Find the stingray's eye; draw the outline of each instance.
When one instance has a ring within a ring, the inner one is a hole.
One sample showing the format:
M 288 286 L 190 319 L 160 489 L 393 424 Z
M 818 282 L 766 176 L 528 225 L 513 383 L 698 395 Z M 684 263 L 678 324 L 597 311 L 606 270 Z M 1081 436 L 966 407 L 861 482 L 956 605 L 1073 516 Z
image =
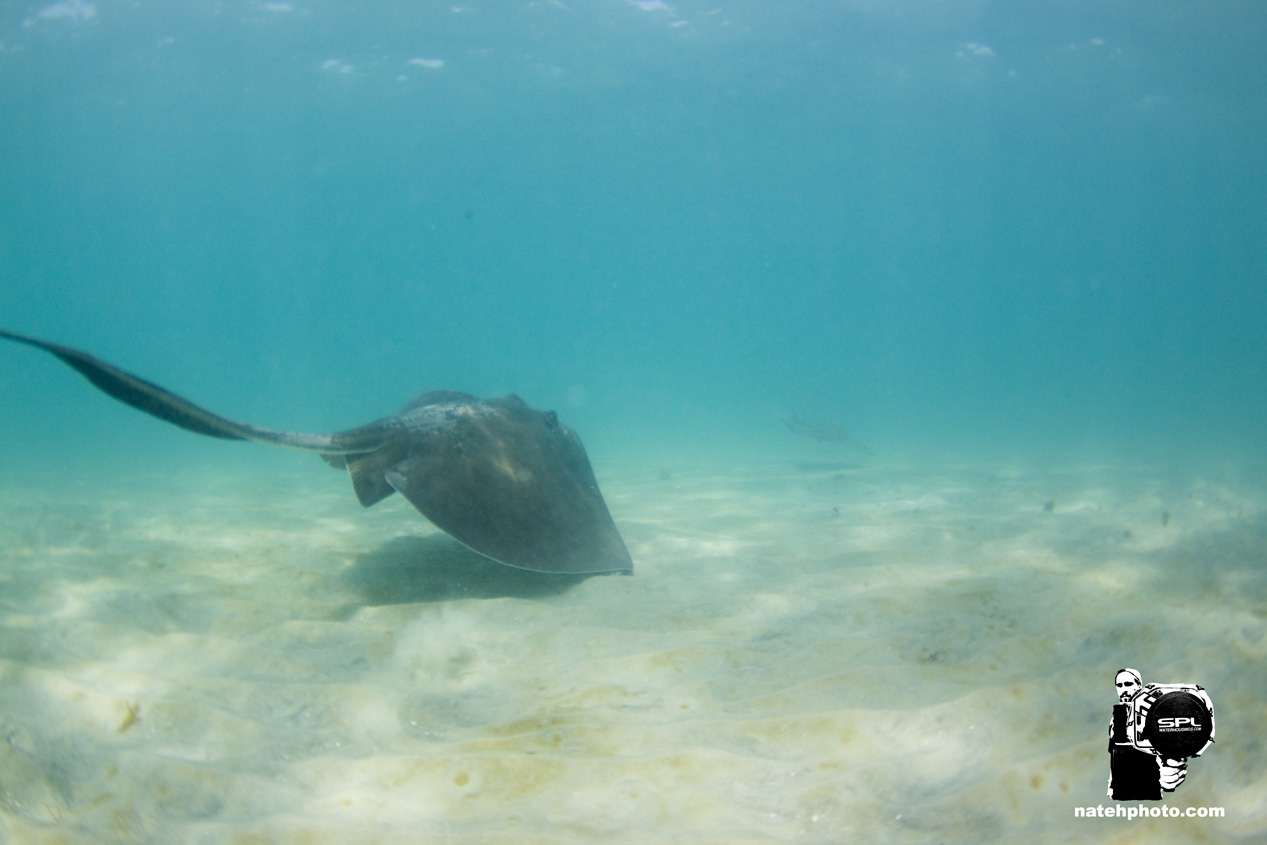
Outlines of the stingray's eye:
M 558 422 L 557 413 L 553 411 L 545 411 L 544 416 L 546 425 L 551 428 L 557 428 L 559 424 Z

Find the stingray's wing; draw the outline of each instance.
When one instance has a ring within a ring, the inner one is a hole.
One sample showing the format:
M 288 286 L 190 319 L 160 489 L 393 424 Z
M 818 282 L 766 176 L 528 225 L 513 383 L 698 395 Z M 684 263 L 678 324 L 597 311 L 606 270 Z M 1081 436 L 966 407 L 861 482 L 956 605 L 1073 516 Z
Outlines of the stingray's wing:
M 384 474 L 385 481 L 439 528 L 478 553 L 511 566 L 549 573 L 632 572 L 632 561 L 607 509 L 583 446 L 576 434 L 559 422 L 553 412 L 534 411 L 515 397 L 474 404 L 470 412 L 455 416 L 451 424 L 411 432 L 406 457 Z

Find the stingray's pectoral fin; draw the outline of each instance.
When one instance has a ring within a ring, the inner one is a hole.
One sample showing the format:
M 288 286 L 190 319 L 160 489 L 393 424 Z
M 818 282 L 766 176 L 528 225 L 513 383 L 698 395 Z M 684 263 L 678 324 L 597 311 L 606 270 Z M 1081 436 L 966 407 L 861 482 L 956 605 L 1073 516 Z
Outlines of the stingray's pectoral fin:
M 387 472 L 384 478 L 432 523 L 474 551 L 503 564 L 538 572 L 575 574 L 632 572 L 632 561 L 595 484 L 571 485 L 571 477 L 541 474 L 534 478 L 512 479 L 480 471 L 478 463 L 460 467 L 450 462 L 409 458 Z

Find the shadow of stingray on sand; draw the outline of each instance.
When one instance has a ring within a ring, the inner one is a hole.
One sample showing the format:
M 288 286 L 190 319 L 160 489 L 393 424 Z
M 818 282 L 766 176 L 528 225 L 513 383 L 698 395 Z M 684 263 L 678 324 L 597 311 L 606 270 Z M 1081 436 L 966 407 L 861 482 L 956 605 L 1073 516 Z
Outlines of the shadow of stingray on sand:
M 354 565 L 342 575 L 346 586 L 357 594 L 366 606 L 512 597 L 519 598 L 535 598 L 558 595 L 592 576 L 588 574 L 573 575 L 535 572 L 500 564 L 474 552 L 446 535 L 437 533 L 423 537 L 409 536 L 398 537 L 373 550 L 360 555 Z

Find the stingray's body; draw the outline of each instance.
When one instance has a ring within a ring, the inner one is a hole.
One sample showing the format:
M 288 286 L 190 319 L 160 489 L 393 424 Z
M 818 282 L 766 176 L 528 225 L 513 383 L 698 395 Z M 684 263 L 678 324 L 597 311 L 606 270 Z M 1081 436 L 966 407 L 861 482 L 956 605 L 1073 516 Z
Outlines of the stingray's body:
M 316 453 L 332 466 L 347 469 L 360 504 L 367 507 L 398 491 L 438 528 L 478 553 L 505 564 L 534 571 L 572 574 L 632 571 L 632 561 L 608 511 L 580 439 L 551 412 L 535 411 L 514 395 L 488 401 L 454 391 L 430 391 L 409 402 L 396 414 L 354 429 L 328 434 L 306 434 L 265 429 L 224 419 L 172 393 L 83 352 L 30 337 L 0 330 L 0 337 L 36 347 L 55 355 L 113 398 L 189 431 L 225 439 L 246 440 Z

